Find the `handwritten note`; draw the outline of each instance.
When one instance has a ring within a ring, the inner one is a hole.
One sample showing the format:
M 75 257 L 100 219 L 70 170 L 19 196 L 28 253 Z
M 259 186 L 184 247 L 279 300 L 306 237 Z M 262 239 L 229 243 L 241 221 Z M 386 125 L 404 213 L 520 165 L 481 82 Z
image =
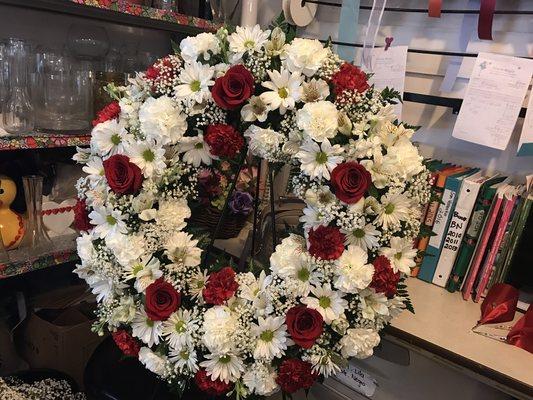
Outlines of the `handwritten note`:
M 529 99 L 525 118 L 523 124 L 521 135 L 519 142 L 517 156 L 533 156 L 533 89 L 529 96 Z
M 464 100 L 453 131 L 452 136 L 456 138 L 501 150 L 506 148 L 514 128 L 533 73 L 533 60 L 487 53 L 479 53 L 466 91 Z
M 369 373 L 353 364 L 354 363 L 350 363 L 348 367 L 342 372 L 337 374 L 335 378 L 353 390 L 367 397 L 372 397 L 376 391 L 377 385 L 376 381 Z
M 370 80 L 378 89 L 384 89 L 385 87 L 392 88 L 398 91 L 403 95 L 404 90 L 408 46 L 392 46 L 385 50 L 382 48 L 373 48 L 371 52 L 371 59 L 372 71 L 365 71 L 373 74 Z M 401 120 L 402 103 L 398 103 L 395 107 L 395 112 Z

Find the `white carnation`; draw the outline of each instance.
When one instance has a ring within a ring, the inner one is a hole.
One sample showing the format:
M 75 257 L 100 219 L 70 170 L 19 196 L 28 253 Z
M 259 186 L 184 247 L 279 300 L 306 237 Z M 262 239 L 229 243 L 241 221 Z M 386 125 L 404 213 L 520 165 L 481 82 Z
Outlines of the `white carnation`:
M 367 263 L 368 259 L 367 252 L 358 246 L 350 245 L 343 253 L 338 260 L 338 267 L 337 272 L 338 276 L 335 282 L 335 287 L 347 293 L 356 293 L 360 290 L 364 289 L 371 283 L 374 272 L 374 268 L 372 264 Z
M 210 60 L 211 55 L 216 55 L 220 53 L 220 46 L 218 38 L 214 34 L 205 32 L 197 35 L 185 38 L 180 43 L 181 55 L 184 60 L 189 63 L 197 61 L 198 57 L 202 56 L 205 61 Z
M 267 364 L 262 362 L 256 362 L 247 369 L 247 371 L 243 376 L 243 381 L 251 393 L 255 393 L 260 396 L 269 396 L 277 392 L 280 389 L 275 380 L 277 376 L 276 372 Z
M 185 220 L 191 216 L 191 211 L 185 199 L 178 199 L 180 200 L 164 201 L 160 202 L 159 209 L 155 218 L 156 222 L 166 228 L 173 230 L 182 230 L 186 225 Z
M 387 148 L 387 154 L 383 158 L 383 169 L 391 175 L 395 175 L 400 177 L 404 180 L 408 180 L 423 170 L 422 162 L 423 158 L 418 152 L 417 148 L 412 144 L 408 137 L 404 136 L 397 141 L 395 145 Z
M 332 138 L 336 135 L 338 128 L 338 112 L 334 104 L 328 101 L 319 101 L 305 104 L 303 108 L 298 111 L 296 117 L 297 126 L 306 134 L 317 142 L 321 142 L 327 139 Z
M 246 130 L 244 135 L 250 139 L 249 144 L 250 150 L 256 155 L 262 158 L 270 159 L 275 158 L 275 154 L 279 152 L 281 144 L 284 142 L 284 136 L 280 133 L 268 128 L 261 128 L 255 125 L 252 125 Z
M 237 327 L 237 319 L 232 313 L 229 307 L 221 306 L 214 306 L 206 311 L 204 315 L 203 332 L 203 342 L 208 349 L 213 353 L 227 353 L 232 350 L 234 342 L 233 336 Z
M 277 245 L 275 251 L 270 258 L 270 267 L 273 274 L 285 276 L 289 275 L 294 271 L 294 266 L 299 264 L 298 260 L 305 251 L 306 246 L 304 237 L 292 234 L 290 236 L 282 240 L 281 244 Z
M 292 72 L 300 72 L 309 77 L 313 76 L 318 70 L 328 55 L 328 49 L 323 47 L 323 46 L 317 39 L 308 39 L 296 38 L 285 48 L 285 62 L 288 69 Z
M 147 139 L 153 138 L 162 145 L 171 144 L 175 144 L 183 135 L 187 129 L 187 124 L 186 117 L 177 103 L 167 96 L 162 96 L 156 99 L 152 97 L 147 99 L 140 108 L 139 117 L 142 132 L 146 135 Z
M 370 357 L 373 353 L 373 348 L 379 344 L 380 340 L 378 333 L 371 329 L 358 328 L 356 329 L 349 329 L 344 337 L 340 341 L 342 357 L 354 357 L 362 359 Z
M 138 358 L 141 363 L 149 370 L 157 375 L 164 377 L 167 373 L 167 369 L 168 361 L 166 357 L 155 353 L 147 347 L 142 347 L 139 352 Z

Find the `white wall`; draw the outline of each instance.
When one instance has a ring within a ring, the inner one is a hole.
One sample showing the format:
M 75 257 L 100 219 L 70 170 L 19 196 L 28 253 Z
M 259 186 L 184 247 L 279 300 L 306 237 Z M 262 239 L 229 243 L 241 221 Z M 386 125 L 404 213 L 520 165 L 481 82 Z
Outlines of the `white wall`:
M 515 157 L 523 119 L 519 118 L 509 145 L 504 152 L 452 138 L 451 134 L 456 118 L 451 109 L 415 103 L 405 103 L 403 109 L 403 119 L 410 124 L 423 126 L 415 136 L 424 155 L 439 157 L 449 161 L 501 171 L 520 176 L 533 172 L 533 157 Z M 440 19 L 430 18 L 424 13 L 410 13 L 386 12 L 375 44 L 383 46 L 385 37 L 394 36 L 394 45 L 407 45 L 414 49 L 453 51 L 460 51 L 459 42 L 459 34 L 463 15 L 443 14 Z M 494 15 L 493 41 L 478 40 L 476 28 L 466 52 L 475 53 L 483 51 L 505 54 L 533 57 L 533 15 Z M 409 53 L 405 91 L 451 97 L 463 97 L 468 78 L 475 58 L 465 58 L 460 76 L 451 93 L 443 93 L 439 91 L 441 81 L 448 65 L 449 57 Z M 331 36 L 334 40 L 337 36 L 340 8 L 319 5 L 315 20 L 307 27 L 299 30 L 299 35 L 324 39 Z M 281 11 L 281 0 L 260 0 L 259 23 L 264 26 Z M 497 2 L 497 10 L 533 10 L 533 0 L 506 0 Z M 428 0 L 388 0 L 387 7 L 427 8 Z M 361 10 L 359 18 L 359 33 L 357 43 L 362 43 L 369 11 Z M 448 0 L 442 3 L 444 9 L 465 9 L 468 0 Z M 371 5 L 373 1 L 361 0 L 362 5 Z

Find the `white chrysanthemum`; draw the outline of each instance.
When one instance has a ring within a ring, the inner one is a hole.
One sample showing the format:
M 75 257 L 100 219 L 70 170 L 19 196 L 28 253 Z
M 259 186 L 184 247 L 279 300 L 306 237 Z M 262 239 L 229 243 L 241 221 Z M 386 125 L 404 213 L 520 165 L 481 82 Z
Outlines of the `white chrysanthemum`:
M 320 313 L 327 324 L 329 324 L 334 320 L 339 318 L 343 314 L 345 309 L 348 305 L 348 302 L 343 297 L 344 293 L 332 289 L 330 284 L 325 284 L 320 287 L 312 287 L 311 292 L 314 296 L 309 296 L 302 299 L 302 303 L 307 305 L 307 307 L 314 309 Z
M 138 359 L 148 370 L 162 377 L 166 376 L 167 372 L 168 360 L 166 356 L 155 353 L 147 347 L 142 347 L 139 351 Z
M 291 344 L 283 317 L 274 317 L 270 316 L 265 318 L 259 317 L 258 324 L 252 324 L 251 331 L 256 340 L 253 356 L 257 359 L 271 360 L 280 357 L 285 354 L 286 347 Z
M 419 154 L 417 149 L 407 137 L 403 137 L 394 145 L 387 148 L 387 154 L 383 156 L 383 169 L 391 175 L 400 177 L 403 181 L 411 179 L 415 175 L 421 172 L 424 168 L 422 163 L 423 157 Z
M 378 316 L 388 316 L 389 314 L 388 304 L 387 297 L 382 293 L 378 293 L 372 288 L 368 288 L 363 290 L 359 294 L 360 300 L 359 307 L 362 311 L 363 318 L 373 320 Z
M 171 235 L 165 245 L 166 253 L 171 260 L 175 263 L 181 264 L 188 267 L 193 267 L 200 264 L 202 250 L 197 245 L 199 240 L 195 239 L 194 240 L 192 235 L 185 232 L 176 232 Z
M 372 329 L 358 328 L 356 329 L 349 329 L 340 342 L 342 356 L 346 358 L 353 357 L 361 359 L 370 357 L 373 353 L 373 348 L 377 346 L 380 341 L 380 337 L 378 333 Z
M 298 263 L 298 260 L 301 255 L 306 252 L 306 246 L 305 239 L 298 235 L 290 234 L 287 238 L 283 239 L 281 243 L 275 247 L 275 251 L 270 258 L 270 267 L 272 274 L 277 275 L 286 276 L 291 274 L 293 269 L 294 265 Z
M 279 109 L 280 114 L 285 114 L 286 110 L 294 109 L 296 102 L 301 98 L 301 88 L 302 78 L 299 73 L 291 73 L 286 69 L 282 69 L 282 71 L 272 70 L 267 71 L 270 80 L 262 83 L 262 86 L 269 90 L 265 91 L 260 95 L 260 99 L 272 110 Z
M 205 356 L 206 360 L 200 363 L 200 366 L 204 367 L 209 377 L 210 375 L 212 380 L 218 379 L 226 383 L 237 381 L 240 378 L 241 374 L 244 370 L 244 365 L 241 358 L 231 353 L 225 353 L 221 354 L 217 353 L 215 354 L 209 354 Z
M 330 95 L 330 91 L 329 86 L 325 80 L 319 79 L 314 78 L 302 84 L 302 101 L 307 103 L 321 101 L 326 99 Z
M 198 363 L 198 357 L 194 347 L 183 346 L 179 348 L 171 348 L 169 352 L 169 360 L 174 363 L 176 368 L 180 371 L 186 371 L 190 373 L 194 373 L 198 371 L 199 368 Z
M 128 231 L 127 227 L 124 221 L 125 218 L 120 210 L 114 210 L 110 207 L 100 207 L 96 206 L 89 214 L 90 222 L 94 227 L 93 234 L 100 239 L 104 239 L 109 236 L 126 234 Z
M 379 211 L 376 219 L 376 223 L 382 226 L 386 230 L 390 228 L 398 227 L 402 221 L 406 221 L 409 217 L 409 209 L 412 205 L 408 197 L 402 193 L 388 193 L 381 197 Z
M 188 63 L 192 63 L 197 61 L 200 56 L 206 61 L 210 60 L 212 55 L 216 55 L 220 53 L 221 49 L 219 40 L 215 34 L 204 32 L 197 35 L 184 38 L 180 43 L 181 57 Z
M 332 146 L 326 138 L 320 145 L 313 141 L 306 141 L 301 147 L 299 152 L 295 156 L 300 160 L 302 172 L 314 179 L 319 178 L 330 179 L 330 172 L 339 164 L 343 161 L 343 157 L 339 154 L 343 154 L 343 150 L 341 146 L 336 144 Z
M 262 99 L 258 96 L 252 96 L 244 106 L 241 110 L 241 116 L 244 121 L 251 122 L 260 121 L 258 122 L 263 122 L 267 119 L 269 108 Z
M 140 293 L 144 293 L 147 287 L 161 277 L 164 273 L 160 270 L 161 265 L 159 260 L 151 255 L 149 255 L 142 258 L 136 262 L 124 268 L 123 276 L 126 281 L 135 279 L 134 288 Z
M 179 83 L 175 90 L 175 95 L 177 99 L 182 99 L 189 103 L 202 103 L 210 98 L 210 86 L 214 85 L 213 77 L 215 72 L 214 68 L 207 65 L 196 62 L 185 65 L 179 76 Z
M 373 265 L 368 263 L 368 257 L 367 252 L 360 247 L 356 246 L 350 245 L 342 254 L 338 261 L 338 268 L 335 270 L 338 276 L 335 282 L 335 287 L 347 293 L 356 293 L 360 290 L 365 289 L 371 283 L 374 272 L 374 268 Z
M 340 230 L 345 236 L 345 245 L 352 245 L 360 247 L 365 250 L 372 250 L 379 247 L 379 238 L 381 234 L 380 231 L 375 228 L 370 222 L 363 227 L 355 229 L 352 231 Z
M 256 25 L 252 27 L 237 26 L 235 32 L 228 36 L 229 48 L 234 54 L 231 61 L 236 61 L 242 58 L 243 54 L 247 52 L 251 53 L 254 52 L 260 52 L 263 46 L 267 41 L 270 35 L 270 30 L 262 31 L 259 25 Z
M 132 322 L 132 335 L 140 339 L 141 341 L 149 346 L 158 345 L 160 341 L 162 330 L 162 321 L 152 321 L 147 315 L 143 308 L 138 309 L 135 317 Z
M 159 203 L 159 208 L 155 217 L 156 222 L 160 225 L 168 229 L 175 230 L 183 230 L 187 225 L 185 221 L 187 219 L 191 216 L 191 211 L 185 199 L 181 199 L 177 200 L 173 199 L 174 200 L 164 200 Z
M 329 54 L 328 49 L 323 46 L 318 40 L 314 39 L 295 38 L 285 49 L 285 62 L 288 69 L 292 72 L 300 72 L 309 77 L 313 76 L 318 70 Z
M 273 157 L 280 149 L 280 147 L 283 142 L 285 137 L 280 133 L 268 128 L 262 128 L 255 125 L 252 125 L 245 131 L 244 136 L 249 138 L 249 148 L 254 154 L 262 158 L 266 158 Z
M 177 349 L 181 348 L 185 346 L 190 347 L 194 345 L 193 336 L 199 329 L 198 320 L 193 317 L 191 311 L 184 309 L 178 309 L 177 311 L 170 315 L 168 319 L 163 322 L 162 334 L 166 339 L 170 347 Z
M 327 139 L 333 138 L 337 134 L 338 124 L 338 113 L 334 104 L 328 101 L 318 101 L 311 103 L 306 103 L 303 108 L 297 111 L 296 116 L 297 127 L 304 131 L 304 134 L 318 142 L 322 142 Z
M 214 306 L 206 311 L 204 315 L 203 330 L 203 335 L 202 339 L 205 346 L 212 352 L 230 352 L 235 345 L 233 336 L 237 328 L 237 319 L 232 313 L 229 307 L 221 306 Z
M 130 161 L 139 167 L 145 177 L 150 178 L 155 175 L 159 175 L 166 167 L 165 158 L 165 150 L 155 142 L 151 140 L 147 140 L 145 141 L 138 141 L 130 143 L 127 147 L 127 152 L 130 158 Z
M 260 396 L 270 396 L 278 391 L 279 387 L 275 380 L 276 380 L 277 374 L 276 373 L 269 363 L 261 362 L 256 362 L 248 368 L 242 378 L 244 383 L 251 393 L 254 393 Z
M 185 137 L 180 141 L 179 148 L 179 152 L 183 153 L 183 161 L 194 166 L 195 167 L 199 167 L 202 163 L 206 165 L 211 165 L 213 157 L 210 152 L 210 148 L 208 144 L 204 140 L 203 134 L 200 132 L 197 136 L 191 137 Z
M 410 270 L 416 265 L 415 258 L 417 254 L 417 249 L 413 248 L 413 244 L 412 240 L 408 238 L 392 237 L 390 241 L 389 247 L 384 247 L 380 249 L 380 254 L 384 255 L 390 260 L 391 266 L 394 272 L 401 272 L 405 274 L 410 274 Z
M 128 136 L 125 124 L 114 119 L 97 124 L 91 132 L 91 144 L 98 154 L 102 156 L 110 156 L 115 154 L 124 152 L 124 146 L 125 138 Z
M 186 117 L 181 108 L 174 100 L 167 96 L 162 96 L 157 98 L 150 97 L 144 102 L 140 108 L 139 113 L 140 126 L 142 131 L 148 140 L 153 139 L 162 145 L 171 144 L 175 144 L 183 135 L 187 130 L 187 122 Z

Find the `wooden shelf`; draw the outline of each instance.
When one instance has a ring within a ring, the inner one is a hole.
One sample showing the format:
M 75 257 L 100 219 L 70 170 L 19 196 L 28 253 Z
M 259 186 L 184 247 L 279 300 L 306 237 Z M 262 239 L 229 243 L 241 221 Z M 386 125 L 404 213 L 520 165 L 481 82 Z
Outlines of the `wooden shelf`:
M 51 134 L 45 133 L 33 133 L 35 134 L 24 136 L 6 136 L 0 137 L 0 151 L 5 151 L 25 149 L 51 148 L 64 147 L 85 146 L 89 145 L 91 136 L 87 133 L 73 134 L 67 134 L 55 133 Z
M 126 25 L 167 31 L 185 34 L 196 34 L 205 31 L 215 31 L 219 26 L 211 21 L 174 12 L 132 4 L 125 0 L 0 0 L 1 4 L 43 11 L 47 11 Z

